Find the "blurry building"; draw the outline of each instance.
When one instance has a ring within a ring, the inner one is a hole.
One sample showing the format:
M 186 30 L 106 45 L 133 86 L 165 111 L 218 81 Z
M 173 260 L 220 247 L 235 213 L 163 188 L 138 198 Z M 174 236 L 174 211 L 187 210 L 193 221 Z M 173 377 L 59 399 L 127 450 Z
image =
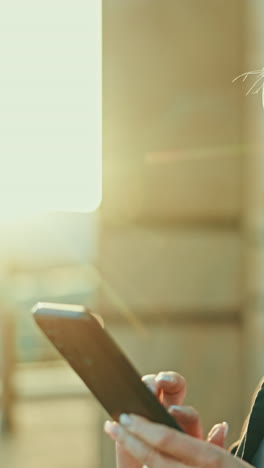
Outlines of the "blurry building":
M 142 374 L 174 369 L 183 374 L 188 382 L 187 404 L 195 406 L 201 414 L 206 431 L 215 423 L 226 420 L 230 425 L 229 443 L 238 437 L 241 424 L 247 413 L 252 392 L 264 372 L 263 334 L 264 330 L 263 299 L 263 165 L 264 118 L 260 94 L 245 95 L 258 78 L 254 92 L 263 84 L 258 74 L 232 82 L 239 74 L 264 67 L 263 6 L 261 0 L 154 0 L 103 0 L 103 201 L 99 210 L 90 216 L 56 217 L 49 235 L 55 241 L 53 253 L 45 244 L 39 244 L 43 266 L 27 263 L 29 256 L 16 258 L 9 268 L 20 310 L 28 311 L 34 299 L 86 303 L 103 315 L 107 327 Z M 87 436 L 87 459 L 104 468 L 115 467 L 113 445 L 103 433 L 102 424 L 106 416 L 94 400 L 89 399 L 85 418 L 86 391 L 61 364 L 56 368 L 57 354 L 41 339 L 24 313 L 17 318 L 17 356 L 19 361 L 47 361 L 49 370 L 37 364 L 30 378 L 22 365 L 17 368 L 17 397 L 25 401 L 16 411 L 18 453 L 30 455 L 24 448 L 25 434 L 29 434 L 27 442 L 29 448 L 34 426 L 45 435 L 44 459 L 60 431 L 59 444 L 70 465 L 67 449 L 71 451 L 72 432 L 80 434 L 73 442 L 80 455 L 74 466 L 84 468 L 86 461 L 85 441 Z M 65 263 L 57 254 L 64 251 L 72 255 Z M 67 232 L 63 245 L 53 233 Z M 46 424 L 39 425 L 37 411 L 46 416 Z M 29 251 L 34 233 L 30 231 L 26 237 Z M 55 426 L 47 408 L 58 415 Z M 35 228 L 43 232 L 43 218 Z M 61 402 L 52 401 L 54 394 Z M 30 460 L 35 467 L 37 457 Z M 52 261 L 57 256 L 57 267 Z M 54 432 L 48 432 L 53 423 Z

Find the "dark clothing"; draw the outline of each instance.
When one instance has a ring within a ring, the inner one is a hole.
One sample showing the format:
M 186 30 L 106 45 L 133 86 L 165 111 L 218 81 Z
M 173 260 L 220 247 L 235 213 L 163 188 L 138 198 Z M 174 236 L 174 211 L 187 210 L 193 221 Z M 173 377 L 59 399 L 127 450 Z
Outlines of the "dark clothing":
M 231 448 L 231 453 L 241 458 L 251 464 L 254 457 L 258 448 L 264 437 L 264 377 L 259 384 L 255 393 L 250 413 L 244 425 L 244 428 L 241 435 L 241 439 L 234 444 Z

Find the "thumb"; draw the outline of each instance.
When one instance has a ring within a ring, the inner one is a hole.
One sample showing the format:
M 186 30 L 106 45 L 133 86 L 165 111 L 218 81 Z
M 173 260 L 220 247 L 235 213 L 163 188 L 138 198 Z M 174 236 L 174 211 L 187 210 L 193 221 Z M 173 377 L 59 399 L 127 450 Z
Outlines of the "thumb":
M 225 443 L 225 440 L 227 436 L 229 427 L 227 422 L 222 422 L 224 423 L 217 424 L 212 428 L 207 437 L 207 441 L 213 444 L 223 448 Z

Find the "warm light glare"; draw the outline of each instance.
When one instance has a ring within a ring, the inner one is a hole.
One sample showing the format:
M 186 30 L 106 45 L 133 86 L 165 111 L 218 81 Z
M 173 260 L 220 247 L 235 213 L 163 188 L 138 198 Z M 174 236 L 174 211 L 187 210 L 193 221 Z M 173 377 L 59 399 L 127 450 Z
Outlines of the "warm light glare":
M 73 0 L 66 2 L 59 0 L 46 0 L 40 3 L 33 0 L 3 2 L 1 10 L 0 26 L 0 54 L 1 64 L 0 87 L 0 144 L 1 160 L 0 183 L 0 216 L 18 216 L 22 213 L 48 211 L 73 211 L 83 212 L 96 210 L 101 200 L 101 6 L 100 0 Z

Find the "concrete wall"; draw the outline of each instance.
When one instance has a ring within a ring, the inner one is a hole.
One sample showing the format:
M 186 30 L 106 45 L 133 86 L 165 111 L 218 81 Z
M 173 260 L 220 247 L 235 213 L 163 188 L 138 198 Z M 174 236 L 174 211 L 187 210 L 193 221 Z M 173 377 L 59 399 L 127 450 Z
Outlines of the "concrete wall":
M 116 221 L 154 218 L 158 222 L 181 218 L 205 218 L 234 219 L 239 214 L 241 185 L 240 170 L 241 114 L 242 99 L 240 82 L 235 85 L 231 82 L 242 70 L 242 47 L 241 0 L 230 0 L 226 9 L 226 3 L 218 0 L 184 1 L 126 1 L 104 2 L 104 178 L 105 182 L 104 217 L 111 222 Z
M 244 258 L 243 267 L 243 282 L 242 293 L 244 326 L 243 331 L 243 360 L 245 364 L 244 372 L 245 390 L 244 395 L 246 400 L 250 393 L 251 382 L 260 378 L 264 372 L 263 342 L 264 336 L 264 314 L 263 301 L 264 289 L 263 285 L 264 265 L 264 246 L 263 242 L 264 214 L 263 208 L 264 204 L 264 155 L 263 151 L 264 137 L 264 113 L 261 93 L 248 97 L 244 102 L 243 139 L 248 149 L 244 159 L 243 172 L 243 197 L 244 207 L 242 219 L 243 225 Z M 260 0 L 247 1 L 245 13 L 247 20 L 245 26 L 245 71 L 261 70 L 264 62 L 264 25 L 263 21 L 264 5 Z M 255 83 L 259 76 L 254 74 L 246 80 L 244 87 L 247 91 Z M 252 91 L 255 91 L 263 82 L 262 78 Z

